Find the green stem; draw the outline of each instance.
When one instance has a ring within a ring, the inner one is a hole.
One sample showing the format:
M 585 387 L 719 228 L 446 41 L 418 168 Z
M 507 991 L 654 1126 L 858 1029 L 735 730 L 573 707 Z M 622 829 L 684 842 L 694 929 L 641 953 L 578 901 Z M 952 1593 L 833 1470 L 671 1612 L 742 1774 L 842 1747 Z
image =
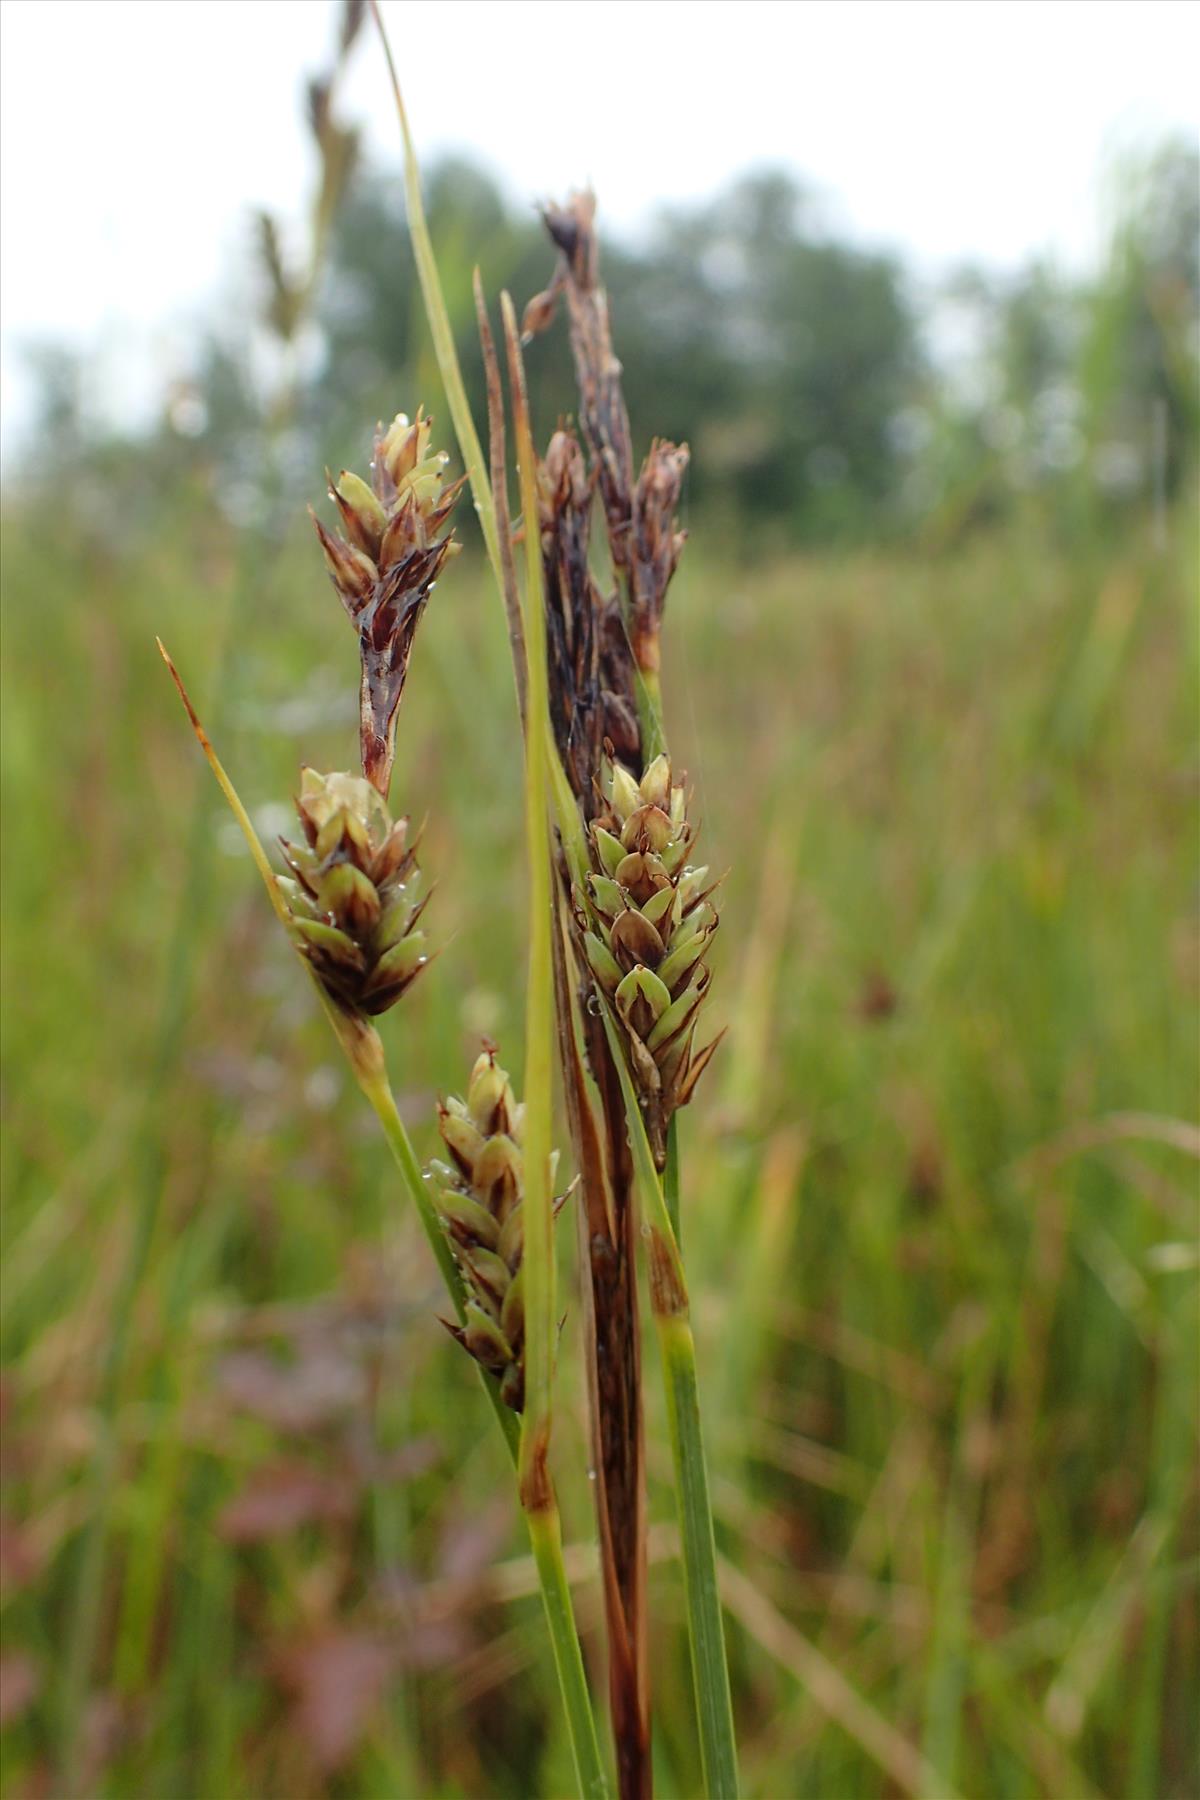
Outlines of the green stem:
M 665 1203 L 676 1242 L 682 1254 L 682 1241 L 680 1211 L 680 1162 L 678 1138 L 678 1114 L 671 1115 L 668 1127 L 666 1153 L 666 1163 L 663 1174 L 663 1186 Z
M 634 682 L 641 737 L 643 763 L 647 765 L 659 755 L 667 753 L 667 743 L 663 720 L 660 677 L 656 671 L 635 670 Z
M 387 33 L 376 0 L 370 2 L 388 68 L 405 151 L 405 184 L 407 219 L 426 314 L 451 415 L 488 554 L 498 586 L 504 591 L 495 511 L 482 447 L 472 419 L 421 197 L 419 165 Z
M 600 1751 L 578 1637 L 575 1628 L 571 1597 L 562 1552 L 561 1530 L 557 1506 L 553 1504 L 539 1513 L 526 1513 L 526 1517 L 574 1755 L 579 1792 L 587 1800 L 606 1800 L 609 1790 Z
M 716 1569 L 716 1553 L 699 1406 L 694 1340 L 689 1319 L 687 1287 L 681 1253 L 680 1170 L 677 1115 L 669 1121 L 664 1175 L 659 1178 L 621 1044 L 606 1007 L 605 1020 L 611 1052 L 620 1077 L 639 1184 L 648 1213 L 651 1248 L 651 1301 L 662 1359 L 683 1557 L 689 1639 L 706 1794 L 713 1800 L 733 1800 L 739 1790 L 731 1695 Z M 637 670 L 635 684 L 644 764 L 668 752 L 658 671 Z
M 516 318 L 507 292 L 501 302 L 508 357 L 522 506 L 527 523 L 523 622 L 527 657 L 525 788 L 530 955 L 526 998 L 524 1244 L 522 1271 L 525 1293 L 525 1403 L 521 1449 L 522 1498 L 536 1511 L 550 1487 L 546 1465 L 551 1425 L 551 1394 L 555 1327 L 553 1221 L 549 1166 L 551 1149 L 554 1045 L 551 866 L 547 810 L 547 764 L 549 743 L 548 684 L 540 534 L 533 528 L 537 517 L 536 472 Z
M 665 1378 L 667 1408 L 680 1523 L 692 1669 L 698 1712 L 705 1791 L 713 1800 L 733 1800 L 739 1791 L 731 1698 L 717 1579 L 715 1545 L 699 1409 L 694 1340 L 687 1316 L 654 1315 Z
M 421 1167 L 395 1103 L 395 1099 L 385 1073 L 381 1071 L 360 1074 L 355 1070 L 362 1091 L 375 1112 L 395 1161 L 406 1184 L 460 1323 L 465 1319 L 465 1304 L 462 1280 L 445 1232 L 431 1200 Z
M 694 1342 L 690 1326 L 686 1278 L 674 1230 L 618 1032 L 608 1004 L 599 991 L 608 1042 L 621 1085 L 637 1181 L 642 1200 L 650 1266 L 651 1304 L 662 1357 L 677 1504 L 683 1554 L 689 1638 L 705 1791 L 710 1800 L 736 1800 L 738 1782 L 733 1714 L 716 1569 L 716 1554 L 700 1420 Z

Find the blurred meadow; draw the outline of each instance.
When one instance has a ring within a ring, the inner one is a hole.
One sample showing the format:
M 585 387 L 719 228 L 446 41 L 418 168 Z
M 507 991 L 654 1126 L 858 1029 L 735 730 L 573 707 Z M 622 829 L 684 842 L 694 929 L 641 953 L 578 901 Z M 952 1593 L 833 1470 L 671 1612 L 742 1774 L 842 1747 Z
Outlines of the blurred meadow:
M 1040 266 L 1004 282 L 965 274 L 936 295 L 813 223 L 788 177 L 759 176 L 664 220 L 647 248 L 607 244 L 604 265 L 638 453 L 660 432 L 691 441 L 687 547 L 666 615 L 666 710 L 722 891 L 713 1009 L 729 1035 L 683 1123 L 684 1213 L 744 1790 L 766 1799 L 1187 1800 L 1197 1789 L 1197 1068 L 1196 154 L 1176 143 L 1122 172 L 1104 267 L 1074 282 Z M 221 322 L 148 431 L 123 437 L 88 413 L 87 370 L 62 352 L 42 358 L 42 414 L 3 508 L 3 1791 L 17 1800 L 62 1796 L 68 1739 L 81 1794 L 179 1799 L 564 1795 L 573 1781 L 527 1545 L 469 1364 L 435 1321 L 444 1304 L 420 1230 L 199 757 L 154 647 L 163 636 L 264 835 L 287 828 L 299 764 L 346 767 L 355 753 L 356 653 L 310 536 L 324 466 L 364 466 L 372 422 L 421 401 L 446 418 L 409 254 L 395 169 L 350 171 L 307 324 L 287 314 L 298 285 L 268 227 L 247 234 L 242 326 Z M 436 1095 L 458 1090 L 485 1035 L 520 1073 L 524 970 L 521 757 L 502 615 L 469 519 L 418 639 L 400 724 L 394 798 L 426 827 L 436 962 L 382 1027 L 402 1112 L 423 1156 L 433 1151 Z M 551 263 L 536 218 L 513 214 L 484 170 L 448 162 L 430 173 L 430 224 L 479 410 L 469 273 L 525 302 Z M 646 1338 L 656 1790 L 667 1800 L 700 1791 L 662 1398 Z M 562 1230 L 555 1464 L 580 1626 L 597 1699 L 605 1694 L 572 1230 Z M 528 351 L 539 443 L 574 399 L 560 330 Z M 949 370 L 930 321 L 967 318 L 969 356 Z

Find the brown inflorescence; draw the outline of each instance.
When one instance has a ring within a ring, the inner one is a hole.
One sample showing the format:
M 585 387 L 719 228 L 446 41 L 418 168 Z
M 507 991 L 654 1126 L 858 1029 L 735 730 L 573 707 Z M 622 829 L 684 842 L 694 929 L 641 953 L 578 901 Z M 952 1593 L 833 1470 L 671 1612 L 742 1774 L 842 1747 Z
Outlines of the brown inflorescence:
M 298 845 L 282 840 L 283 855 L 293 878 L 279 881 L 297 943 L 330 1000 L 347 1012 L 375 1016 L 391 1007 L 429 961 L 426 935 L 416 927 L 426 900 L 406 817 L 393 822 L 383 799 L 365 778 L 346 773 L 322 775 L 306 767 L 296 805 L 306 841 Z
M 451 1096 L 439 1108 L 439 1127 L 450 1161 L 433 1160 L 426 1175 L 434 1190 L 437 1209 L 453 1245 L 466 1290 L 466 1313 L 462 1325 L 447 1323 L 447 1328 L 480 1365 L 498 1378 L 502 1399 L 518 1413 L 524 1405 L 523 1215 L 522 1107 L 517 1104 L 507 1073 L 499 1066 L 494 1046 L 483 1050 L 473 1067 L 465 1100 Z
M 580 391 L 580 419 L 603 509 L 614 570 L 625 586 L 628 605 L 628 642 L 640 673 L 655 677 L 659 671 L 661 626 L 667 591 L 686 539 L 674 516 L 689 458 L 688 446 L 655 439 L 636 480 L 629 422 L 621 387 L 621 366 L 612 349 L 606 294 L 600 282 L 594 196 L 575 192 L 564 205 L 546 207 L 543 216 L 549 234 L 561 255 L 549 287 L 527 304 L 524 322 L 528 335 L 543 331 L 553 319 L 559 295 L 565 295 L 572 348 Z
M 375 440 L 371 485 L 346 469 L 328 486 L 346 535 L 332 534 L 313 516 L 331 578 L 359 637 L 361 662 L 360 739 L 363 774 L 386 800 L 393 761 L 396 718 L 416 629 L 438 574 L 458 546 L 449 529 L 441 537 L 463 482 L 444 485 L 445 454 L 429 451 L 431 421 L 419 411 L 413 424 L 400 413 L 386 432 L 380 427 Z
M 667 591 L 687 538 L 674 519 L 690 454 L 686 445 L 677 446 L 665 440 L 654 440 L 633 492 L 629 563 L 629 634 L 634 657 L 643 674 L 658 674 L 660 662 L 660 634 Z
M 652 761 L 638 782 L 620 762 L 605 760 L 600 785 L 607 808 L 591 822 L 590 838 L 593 867 L 579 919 L 587 962 L 621 1022 L 650 1142 L 660 1169 L 665 1162 L 667 1129 L 672 1113 L 687 1102 L 716 1045 L 716 1039 L 697 1052 L 694 1046 L 698 1015 L 711 980 L 705 957 L 719 918 L 711 901 L 706 868 L 692 866 L 687 859 L 694 840 L 683 785 L 673 783 L 669 759 L 663 754 Z
M 577 798 L 588 813 L 595 798 L 594 780 L 607 738 L 626 760 L 639 760 L 640 740 L 634 693 L 633 666 L 617 595 L 603 596 L 589 568 L 589 543 L 593 488 L 580 444 L 570 429 L 556 431 L 538 468 L 538 512 L 544 576 L 551 716 L 559 752 Z

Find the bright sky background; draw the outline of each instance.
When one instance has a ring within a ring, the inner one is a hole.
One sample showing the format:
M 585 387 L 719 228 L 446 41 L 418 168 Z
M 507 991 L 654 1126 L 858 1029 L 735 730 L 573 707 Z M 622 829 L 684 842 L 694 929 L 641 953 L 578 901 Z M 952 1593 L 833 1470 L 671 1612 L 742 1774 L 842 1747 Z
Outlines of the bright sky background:
M 703 197 L 752 164 L 783 163 L 816 184 L 832 220 L 863 242 L 896 247 L 929 274 L 968 259 L 1007 268 L 1042 250 L 1079 267 L 1097 252 L 1103 169 L 1118 149 L 1177 127 L 1200 133 L 1200 7 L 1187 0 L 445 0 L 384 0 L 417 139 L 424 155 L 455 146 L 485 156 L 520 202 L 592 180 L 609 226 L 636 232 L 658 202 Z M 18 350 L 33 338 L 64 338 L 86 347 L 115 341 L 127 405 L 135 412 L 168 366 L 186 368 L 189 339 L 244 254 L 252 205 L 296 218 L 312 165 L 299 100 L 304 73 L 322 65 L 336 24 L 330 0 L 3 0 L 0 4 L 0 407 L 17 430 L 30 402 Z M 401 166 L 385 71 L 370 30 L 363 28 L 340 110 L 364 124 L 371 149 Z

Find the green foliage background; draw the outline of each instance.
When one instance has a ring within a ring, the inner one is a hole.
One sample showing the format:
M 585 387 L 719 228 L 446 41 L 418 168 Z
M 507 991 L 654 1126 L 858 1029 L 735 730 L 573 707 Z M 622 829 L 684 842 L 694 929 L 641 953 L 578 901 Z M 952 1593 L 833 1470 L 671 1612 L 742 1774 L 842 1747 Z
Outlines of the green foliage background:
M 1047 273 L 987 302 L 987 376 L 974 409 L 931 374 L 895 270 L 792 228 L 797 199 L 769 180 L 665 228 L 650 256 L 608 262 L 636 430 L 688 434 L 696 451 L 689 548 L 669 606 L 666 696 L 673 744 L 694 779 L 710 861 L 726 869 L 714 1006 L 730 1037 L 684 1125 L 684 1220 L 694 1292 L 746 1791 L 829 1800 L 911 1791 L 914 1750 L 937 1771 L 938 1795 L 1186 1800 L 1196 1764 L 1196 670 L 1194 428 L 1186 182 L 1169 231 L 1136 194 L 1102 280 L 1065 298 Z M 4 1787 L 14 1797 L 52 1793 L 72 1686 L 71 1630 L 111 1346 L 125 1343 L 115 1410 L 115 1512 L 97 1597 L 99 1655 L 82 1686 L 87 1792 L 168 1797 L 566 1793 L 570 1769 L 519 1526 L 470 1368 L 436 1323 L 437 1282 L 393 1174 L 200 765 L 153 646 L 164 636 L 263 829 L 281 829 L 299 762 L 346 764 L 354 753 L 355 651 L 301 517 L 326 457 L 363 461 L 364 419 L 437 394 L 390 189 L 367 183 L 344 216 L 322 308 L 326 353 L 269 473 L 249 339 L 215 346 L 199 382 L 206 432 L 81 445 L 69 380 L 50 396 L 42 442 L 52 474 L 9 497 L 4 518 Z M 500 607 L 470 554 L 441 583 L 415 651 L 393 794 L 422 816 L 441 958 L 384 1027 L 404 1115 L 431 1151 L 434 1095 L 460 1085 L 484 1032 L 520 1072 L 523 898 L 520 761 Z M 694 1795 L 698 1774 L 659 1390 L 648 1381 L 658 1791 Z M 457 173 L 432 208 L 452 300 L 465 317 L 471 258 L 524 299 L 548 268 L 534 228 L 515 228 L 488 183 Z M 603 1692 L 574 1304 L 562 1334 L 556 1462 L 588 1657 Z M 531 353 L 543 432 L 570 392 L 561 343 Z M 894 414 L 916 405 L 928 431 L 904 468 Z M 700 305 L 705 268 L 737 287 L 742 299 Z M 1101 479 L 1113 443 L 1126 447 L 1124 487 Z M 562 1231 L 563 1293 L 572 1294 L 573 1243 Z

